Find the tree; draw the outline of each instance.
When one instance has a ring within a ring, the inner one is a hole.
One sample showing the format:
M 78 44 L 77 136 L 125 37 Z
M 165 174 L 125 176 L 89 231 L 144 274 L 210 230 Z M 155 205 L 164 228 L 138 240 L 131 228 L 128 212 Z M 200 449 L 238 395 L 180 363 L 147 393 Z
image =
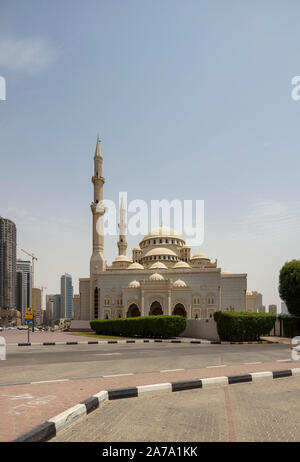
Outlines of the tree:
M 289 313 L 296 316 L 300 316 L 300 260 L 293 260 L 288 262 L 281 268 L 279 278 L 279 293 L 282 300 L 286 303 Z

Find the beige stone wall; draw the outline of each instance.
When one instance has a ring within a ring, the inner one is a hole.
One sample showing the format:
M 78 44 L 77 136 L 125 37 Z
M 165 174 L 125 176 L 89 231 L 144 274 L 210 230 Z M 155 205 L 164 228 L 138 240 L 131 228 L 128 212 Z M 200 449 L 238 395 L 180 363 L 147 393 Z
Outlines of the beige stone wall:
M 89 320 L 90 318 L 90 279 L 88 278 L 80 279 L 79 280 L 79 296 L 80 294 L 79 310 L 80 314 L 79 315 L 79 319 L 84 320 Z
M 199 319 L 195 320 L 191 319 L 192 320 L 187 320 L 187 326 L 185 331 L 180 335 L 181 337 L 205 339 L 215 341 L 219 341 L 219 335 L 218 335 L 216 322 L 212 319 L 207 319 L 203 320 Z
M 75 294 L 73 297 L 73 317 L 75 320 L 79 320 L 80 318 L 80 296 L 79 294 Z
M 247 279 L 245 274 L 238 275 L 236 274 L 229 274 L 227 275 L 222 275 L 221 290 L 221 310 L 227 310 L 232 309 L 235 311 L 246 311 L 246 301 Z
M 247 291 L 246 297 L 246 301 L 247 305 L 246 310 L 249 312 L 258 312 L 259 310 L 259 305 L 258 292 L 256 291 Z

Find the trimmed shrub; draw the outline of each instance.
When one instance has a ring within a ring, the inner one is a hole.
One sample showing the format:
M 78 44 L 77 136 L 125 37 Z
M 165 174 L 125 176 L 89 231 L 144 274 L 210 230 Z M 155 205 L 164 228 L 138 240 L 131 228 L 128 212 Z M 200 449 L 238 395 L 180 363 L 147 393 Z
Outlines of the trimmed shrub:
M 221 311 L 214 312 L 214 318 L 217 324 L 217 328 L 219 336 L 222 341 L 256 341 L 260 339 L 260 336 L 269 334 L 274 325 L 276 320 L 276 316 L 268 313 L 233 312 Z
M 289 315 L 282 315 L 284 316 L 280 316 L 280 321 L 281 319 L 283 329 L 282 334 L 285 338 L 286 337 L 292 338 L 298 335 L 300 335 L 300 317 Z
M 279 294 L 281 299 L 286 303 L 288 310 L 290 314 L 296 316 L 300 316 L 300 260 L 293 260 L 288 262 L 281 268 L 279 276 Z
M 152 316 L 129 318 L 123 318 L 99 320 L 90 321 L 91 329 L 95 331 L 96 334 L 104 335 L 123 336 L 139 336 L 145 338 L 167 338 L 176 337 L 186 329 L 186 318 L 179 316 L 173 316 L 161 315 L 159 316 Z

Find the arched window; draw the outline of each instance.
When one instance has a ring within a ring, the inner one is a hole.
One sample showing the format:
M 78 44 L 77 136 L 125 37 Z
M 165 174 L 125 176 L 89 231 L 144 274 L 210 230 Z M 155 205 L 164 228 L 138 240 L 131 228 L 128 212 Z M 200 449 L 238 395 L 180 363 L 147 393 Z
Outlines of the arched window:
M 214 296 L 208 296 L 207 300 L 207 304 L 209 305 L 213 305 L 215 304 L 215 300 Z
M 109 295 L 106 295 L 104 298 L 104 305 L 107 306 L 110 304 L 110 300 Z

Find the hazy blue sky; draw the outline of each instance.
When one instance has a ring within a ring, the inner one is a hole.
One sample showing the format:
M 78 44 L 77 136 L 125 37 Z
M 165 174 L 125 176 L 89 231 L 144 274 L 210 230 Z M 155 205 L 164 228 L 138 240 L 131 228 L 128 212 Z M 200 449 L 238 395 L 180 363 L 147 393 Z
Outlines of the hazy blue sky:
M 217 258 L 220 266 L 234 272 L 248 272 L 248 289 L 262 291 L 265 304 L 279 302 L 277 286 L 279 269 L 288 259 L 299 258 L 300 200 L 299 196 L 300 102 L 291 98 L 291 77 L 300 74 L 300 5 L 299 1 L 167 0 L 92 0 L 32 1 L 0 0 L 0 73 L 7 82 L 7 101 L 0 101 L 0 214 L 15 221 L 18 229 L 18 246 L 34 252 L 39 258 L 36 268 L 36 284 L 48 287 L 47 293 L 59 292 L 59 276 L 65 272 L 72 274 L 77 292 L 77 278 L 88 276 L 91 241 L 92 161 L 98 131 L 101 137 L 104 158 L 105 198 L 117 200 L 119 191 L 128 191 L 128 199 L 203 199 L 205 203 L 205 240 L 202 248 L 212 259 Z M 109 263 L 117 253 L 116 239 L 106 239 L 105 255 Z M 129 238 L 129 246 L 135 246 L 140 239 Z

